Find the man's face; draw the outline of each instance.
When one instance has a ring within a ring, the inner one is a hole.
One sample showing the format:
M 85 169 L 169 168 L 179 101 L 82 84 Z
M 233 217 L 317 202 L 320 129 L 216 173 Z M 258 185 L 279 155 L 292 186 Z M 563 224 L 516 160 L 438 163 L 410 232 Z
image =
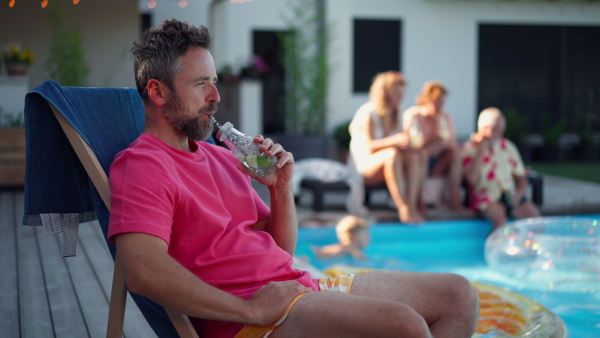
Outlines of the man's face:
M 206 140 L 213 131 L 213 123 L 209 118 L 217 109 L 217 103 L 221 100 L 215 84 L 217 79 L 213 58 L 205 48 L 190 48 L 179 60 L 181 64 L 181 70 L 176 75 L 174 81 L 175 91 L 172 91 L 163 109 L 165 115 L 173 125 L 193 140 Z
M 493 125 L 489 126 L 485 126 L 482 131 L 483 131 L 483 135 L 487 138 L 489 138 L 492 143 L 493 143 L 497 141 L 503 136 L 505 131 L 506 125 L 505 119 L 501 116 L 500 116 Z

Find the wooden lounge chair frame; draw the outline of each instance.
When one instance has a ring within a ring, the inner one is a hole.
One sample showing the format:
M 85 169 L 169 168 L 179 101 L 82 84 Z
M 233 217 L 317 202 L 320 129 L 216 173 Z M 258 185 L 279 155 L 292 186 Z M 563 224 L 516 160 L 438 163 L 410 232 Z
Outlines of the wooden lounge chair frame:
M 101 166 L 96 156 L 88 144 L 63 116 L 54 105 L 48 102 L 49 105 L 76 154 L 107 208 L 110 212 L 110 187 L 108 178 Z M 106 338 L 123 337 L 123 331 L 127 290 L 120 260 L 117 252 L 114 259 L 115 263 L 110 302 Z M 166 311 L 171 321 L 181 338 L 197 338 L 199 337 L 186 315 L 165 308 Z

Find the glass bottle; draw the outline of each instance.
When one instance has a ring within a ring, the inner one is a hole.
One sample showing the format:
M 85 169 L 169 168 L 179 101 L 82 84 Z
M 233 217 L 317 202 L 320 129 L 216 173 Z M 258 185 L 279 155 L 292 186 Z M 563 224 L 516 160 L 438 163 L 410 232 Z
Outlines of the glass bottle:
M 266 178 L 274 172 L 277 161 L 277 157 L 268 157 L 264 152 L 260 152 L 259 149 L 260 145 L 253 141 L 254 138 L 245 134 L 234 128 L 233 124 L 226 122 L 222 127 L 211 115 L 211 120 L 219 129 L 216 135 L 217 139 L 225 143 L 232 152 L 235 157 L 251 171 L 262 178 Z

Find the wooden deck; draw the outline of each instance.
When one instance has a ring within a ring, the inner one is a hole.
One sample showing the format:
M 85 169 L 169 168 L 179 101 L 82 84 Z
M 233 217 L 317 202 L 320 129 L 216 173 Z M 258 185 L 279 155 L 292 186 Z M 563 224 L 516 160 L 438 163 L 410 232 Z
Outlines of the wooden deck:
M 113 272 L 113 262 L 104 241 L 99 225 L 95 222 L 82 224 L 79 229 L 79 239 L 76 257 L 61 259 L 60 243 L 63 234 L 46 236 L 41 227 L 30 227 L 21 225 L 24 207 L 24 195 L 22 190 L 0 190 L 0 336 L 9 338 L 14 337 L 34 338 L 55 337 L 65 338 L 74 337 L 105 337 L 108 314 L 108 305 Z M 130 297 L 127 304 L 124 333 L 124 337 L 156 337 Z

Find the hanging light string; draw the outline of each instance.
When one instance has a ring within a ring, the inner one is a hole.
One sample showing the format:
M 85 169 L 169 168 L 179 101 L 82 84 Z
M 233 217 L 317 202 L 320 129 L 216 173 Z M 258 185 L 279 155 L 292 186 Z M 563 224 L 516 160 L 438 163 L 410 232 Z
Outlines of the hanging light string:
M 46 8 L 49 2 L 49 0 L 41 0 L 40 5 L 42 8 Z M 13 8 L 15 6 L 16 2 L 16 0 L 9 0 L 8 4 L 10 8 Z M 80 3 L 80 0 L 72 0 L 73 4 L 76 5 Z

